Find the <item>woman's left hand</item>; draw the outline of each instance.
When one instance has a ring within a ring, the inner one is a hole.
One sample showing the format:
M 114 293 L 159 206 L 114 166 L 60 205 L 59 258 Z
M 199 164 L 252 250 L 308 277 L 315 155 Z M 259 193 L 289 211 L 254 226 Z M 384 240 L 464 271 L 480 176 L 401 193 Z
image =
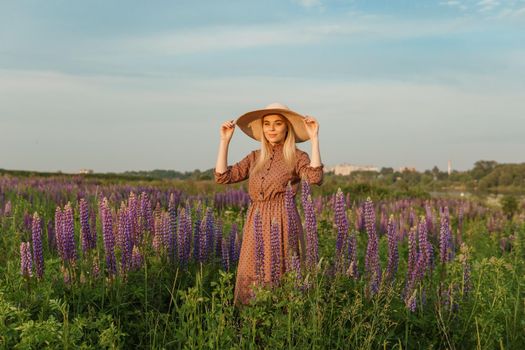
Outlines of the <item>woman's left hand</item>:
M 316 138 L 318 135 L 319 128 L 319 124 L 316 119 L 310 116 L 306 116 L 303 120 L 307 132 L 310 138 L 311 139 Z

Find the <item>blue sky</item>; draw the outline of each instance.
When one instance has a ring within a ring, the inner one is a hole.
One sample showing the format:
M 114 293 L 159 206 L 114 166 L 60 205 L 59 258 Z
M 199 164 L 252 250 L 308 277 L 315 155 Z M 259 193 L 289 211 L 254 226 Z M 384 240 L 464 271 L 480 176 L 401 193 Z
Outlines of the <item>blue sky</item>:
M 0 168 L 75 172 L 81 168 L 108 171 L 164 169 L 188 170 L 214 168 L 220 123 L 273 102 L 282 102 L 300 113 L 314 116 L 319 120 L 322 161 L 328 166 L 340 163 L 396 167 L 413 166 L 422 171 L 436 165 L 444 170 L 449 159 L 454 169 L 470 169 L 476 160 L 487 159 L 503 162 L 524 162 L 525 146 L 525 1 L 331 1 L 317 0 L 263 1 L 0 1 Z M 237 130 L 230 146 L 230 164 L 259 145 Z M 309 152 L 309 142 L 298 146 Z

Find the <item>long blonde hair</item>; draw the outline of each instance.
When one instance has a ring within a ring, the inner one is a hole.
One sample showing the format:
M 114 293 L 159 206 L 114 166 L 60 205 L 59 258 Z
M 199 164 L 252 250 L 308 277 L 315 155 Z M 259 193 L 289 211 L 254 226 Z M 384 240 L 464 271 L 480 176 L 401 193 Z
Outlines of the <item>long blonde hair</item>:
M 278 115 L 282 118 L 285 123 L 287 127 L 287 134 L 284 142 L 283 149 L 283 155 L 286 165 L 291 173 L 295 167 L 296 159 L 296 149 L 295 134 L 293 128 L 291 124 L 287 118 L 279 114 Z M 254 167 L 253 166 L 250 175 L 256 174 L 262 170 L 266 163 L 270 160 L 270 156 L 272 152 L 272 147 L 270 143 L 266 138 L 264 134 L 263 127 L 263 122 L 264 116 L 260 119 L 261 125 L 261 149 L 257 160 Z

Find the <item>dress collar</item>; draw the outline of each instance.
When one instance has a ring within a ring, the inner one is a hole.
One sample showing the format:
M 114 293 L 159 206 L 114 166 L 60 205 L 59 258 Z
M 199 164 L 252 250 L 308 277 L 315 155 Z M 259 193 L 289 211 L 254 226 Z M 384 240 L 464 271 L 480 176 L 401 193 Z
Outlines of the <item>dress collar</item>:
M 284 143 L 278 143 L 280 144 L 272 145 L 270 144 L 273 151 L 275 151 L 282 150 L 284 145 Z

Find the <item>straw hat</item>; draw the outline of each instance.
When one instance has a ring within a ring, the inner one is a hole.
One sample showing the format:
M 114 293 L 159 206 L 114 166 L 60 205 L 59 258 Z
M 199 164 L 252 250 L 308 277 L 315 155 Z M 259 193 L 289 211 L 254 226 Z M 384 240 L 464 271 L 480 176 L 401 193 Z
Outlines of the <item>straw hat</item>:
M 278 103 L 273 103 L 262 109 L 253 111 L 246 113 L 238 118 L 235 122 L 245 134 L 254 139 L 260 141 L 262 134 L 262 124 L 260 120 L 266 115 L 275 114 L 281 115 L 287 119 L 292 126 L 295 133 L 296 143 L 304 142 L 309 139 L 309 137 L 303 122 L 305 117 L 291 110 L 285 105 Z

